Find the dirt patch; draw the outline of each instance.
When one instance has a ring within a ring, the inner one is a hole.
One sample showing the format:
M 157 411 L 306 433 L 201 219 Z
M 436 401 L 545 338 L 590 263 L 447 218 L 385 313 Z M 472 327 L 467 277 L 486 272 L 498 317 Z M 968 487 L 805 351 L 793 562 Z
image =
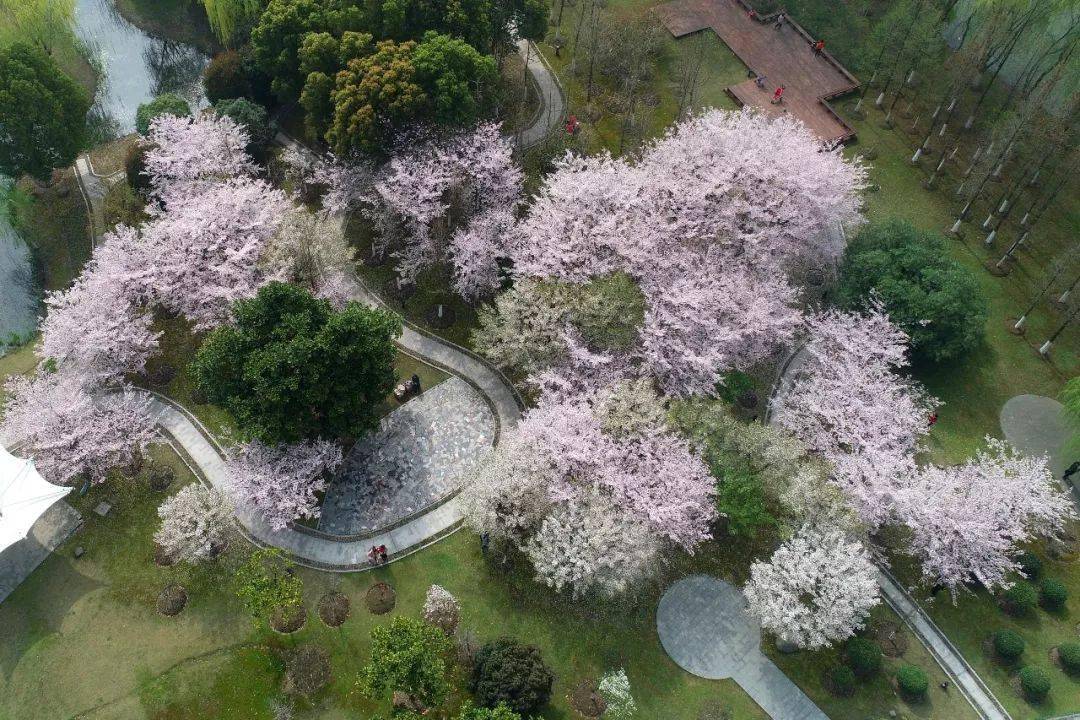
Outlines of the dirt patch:
M 327 685 L 331 679 L 331 671 L 329 653 L 324 649 L 316 645 L 303 645 L 288 657 L 282 690 L 286 694 L 309 697 Z
M 174 555 L 170 553 L 158 543 L 155 543 L 153 559 L 155 564 L 160 567 L 168 567 L 173 565 L 176 563 L 176 559 Z
M 583 716 L 590 718 L 599 718 L 606 709 L 606 702 L 599 693 L 597 682 L 592 679 L 585 679 L 577 684 L 569 696 L 569 701 L 572 707 Z
M 188 598 L 186 591 L 183 587 L 174 583 L 165 587 L 158 596 L 157 603 L 157 609 L 160 614 L 167 616 L 174 616 L 179 614 L 187 604 Z
M 279 633 L 286 634 L 294 633 L 303 627 L 306 621 L 306 608 L 302 603 L 291 607 L 280 607 L 274 610 L 270 620 L 270 625 L 273 630 Z
M 881 647 L 884 656 L 894 658 L 904 655 L 908 647 L 908 639 L 899 623 L 891 621 L 883 621 L 874 627 L 874 638 Z
M 395 607 L 396 601 L 396 595 L 392 587 L 388 584 L 384 582 L 379 582 L 370 587 L 365 596 L 365 603 L 370 612 L 377 615 L 381 615 L 389 612 Z
M 339 592 L 332 592 L 322 597 L 319 602 L 318 607 L 318 614 L 323 623 L 329 627 L 340 627 L 350 615 L 350 600 L 347 596 Z

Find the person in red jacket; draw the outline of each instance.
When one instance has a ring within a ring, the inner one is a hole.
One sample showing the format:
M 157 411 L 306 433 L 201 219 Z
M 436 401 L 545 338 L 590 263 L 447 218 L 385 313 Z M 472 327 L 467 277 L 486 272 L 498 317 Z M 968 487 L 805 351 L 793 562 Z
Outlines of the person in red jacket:
M 814 45 L 814 54 L 819 55 L 823 54 L 825 44 L 823 40 L 819 39 Z
M 784 86 L 782 85 L 777 87 L 774 93 L 774 96 L 771 102 L 774 104 L 781 103 L 784 90 Z

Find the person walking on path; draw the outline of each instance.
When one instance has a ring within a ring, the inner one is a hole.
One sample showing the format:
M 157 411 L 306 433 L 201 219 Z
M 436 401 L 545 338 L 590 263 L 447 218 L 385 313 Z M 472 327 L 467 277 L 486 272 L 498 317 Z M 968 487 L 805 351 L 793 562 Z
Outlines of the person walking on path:
M 778 30 L 782 28 L 785 18 L 784 13 L 780 13 L 775 17 L 774 29 Z
M 379 548 L 373 545 L 367 554 L 370 564 L 374 566 L 379 564 Z
M 764 89 L 767 76 L 763 75 L 758 75 L 755 80 L 757 87 Z
M 813 50 L 815 55 L 822 55 L 824 51 L 825 44 L 823 40 L 819 39 L 813 46 Z
M 771 100 L 772 104 L 777 104 L 782 102 L 782 98 L 785 87 L 781 85 L 776 88 L 772 101 Z
M 378 551 L 379 557 L 381 564 L 388 564 L 388 551 L 386 545 L 379 545 Z
M 480 535 L 480 543 L 482 554 L 486 555 L 488 551 L 490 542 L 490 533 L 485 532 Z

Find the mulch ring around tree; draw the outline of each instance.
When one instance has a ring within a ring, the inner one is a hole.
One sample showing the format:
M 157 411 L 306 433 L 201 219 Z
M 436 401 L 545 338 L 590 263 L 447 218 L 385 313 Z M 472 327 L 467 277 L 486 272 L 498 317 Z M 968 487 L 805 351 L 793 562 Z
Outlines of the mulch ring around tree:
M 350 600 L 347 596 L 339 592 L 332 592 L 323 596 L 320 600 L 318 606 L 318 614 L 323 623 L 329 627 L 340 627 L 350 615 Z
M 279 607 L 274 610 L 269 623 L 271 628 L 275 631 L 282 634 L 290 634 L 295 632 L 302 628 L 306 621 L 306 608 L 302 603 L 289 607 Z
M 902 656 L 908 648 L 908 638 L 898 623 L 891 621 L 883 621 L 875 624 L 873 632 L 874 638 L 882 649 L 882 653 L 887 657 L 894 658 Z
M 159 544 L 154 542 L 154 552 L 153 559 L 155 564 L 160 567 L 168 567 L 174 565 L 176 562 L 176 557 Z
M 157 492 L 165 491 L 175 480 L 175 470 L 169 466 L 155 466 L 151 468 L 149 475 L 149 485 L 151 489 Z
M 569 696 L 569 701 L 572 707 L 583 716 L 590 718 L 599 718 L 607 708 L 604 698 L 599 694 L 597 682 L 590 677 L 579 682 L 574 688 Z
M 157 603 L 157 609 L 160 614 L 167 616 L 174 616 L 179 614 L 183 610 L 187 603 L 188 597 L 184 588 L 178 584 L 172 583 L 165 587 L 158 596 Z
M 396 601 L 396 595 L 392 587 L 388 584 L 384 582 L 378 582 L 370 587 L 365 596 L 365 604 L 370 612 L 377 615 L 381 615 L 389 612 L 395 607 Z
M 282 689 L 285 694 L 309 697 L 319 691 L 329 683 L 332 677 L 329 654 L 325 649 L 316 645 L 308 644 L 298 648 L 287 657 Z

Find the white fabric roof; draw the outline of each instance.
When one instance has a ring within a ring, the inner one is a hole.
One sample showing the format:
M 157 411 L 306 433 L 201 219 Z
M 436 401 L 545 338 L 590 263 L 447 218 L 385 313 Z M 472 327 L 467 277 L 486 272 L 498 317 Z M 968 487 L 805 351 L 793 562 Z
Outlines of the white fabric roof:
M 0 552 L 16 542 L 25 538 L 36 521 L 53 503 L 70 492 L 73 488 L 56 486 L 44 480 L 36 470 L 32 460 L 14 457 L 0 445 Z

